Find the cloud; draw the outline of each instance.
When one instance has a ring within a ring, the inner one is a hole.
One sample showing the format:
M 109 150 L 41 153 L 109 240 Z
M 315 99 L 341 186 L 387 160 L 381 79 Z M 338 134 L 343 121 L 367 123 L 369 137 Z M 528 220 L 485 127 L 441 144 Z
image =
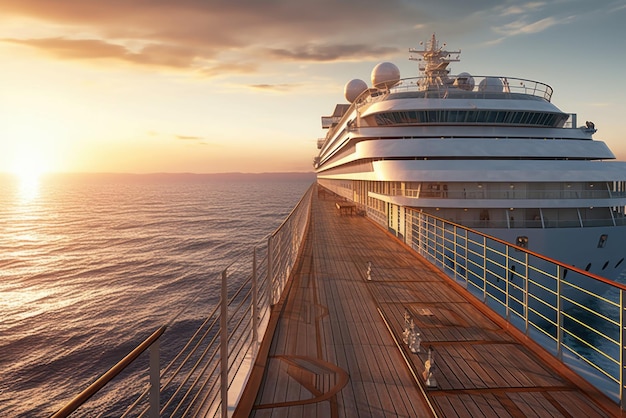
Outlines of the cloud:
M 494 9 L 494 14 L 490 17 L 499 23 L 491 27 L 493 31 L 501 37 L 487 43 L 489 44 L 497 44 L 511 37 L 541 33 L 559 25 L 565 25 L 578 19 L 574 16 L 563 15 L 562 1 L 560 0 L 549 4 L 545 2 L 529 2 L 518 5 L 503 5 Z
M 202 65 L 199 69 L 200 73 L 207 77 L 216 77 L 224 75 L 230 75 L 234 73 L 241 74 L 248 74 L 256 72 L 259 66 L 257 63 L 251 62 L 213 62 L 206 65 Z
M 379 57 L 399 52 L 398 48 L 386 47 L 378 47 L 366 44 L 336 44 L 334 45 L 311 45 L 289 49 L 268 49 L 270 56 L 280 59 L 298 61 L 328 61 L 356 59 L 360 60 L 371 57 Z
M 179 135 L 175 135 L 176 139 L 181 140 L 199 141 L 204 139 L 203 137 L 197 136 Z
M 479 0 L 471 3 L 461 0 L 442 0 L 432 3 L 409 0 L 359 0 L 302 2 L 290 0 L 240 0 L 233 2 L 218 0 L 109 0 L 105 2 L 66 0 L 32 0 L 2 0 L 3 13 L 0 17 L 0 36 L 14 43 L 35 48 L 59 59 L 104 59 L 114 62 L 188 72 L 204 77 L 255 73 L 272 64 L 324 62 L 347 62 L 380 58 L 406 53 L 405 46 L 427 39 L 431 33 L 443 30 L 458 36 L 492 24 L 492 31 L 501 38 L 490 43 L 496 43 L 509 37 L 542 32 L 564 22 L 559 15 L 564 9 L 560 0 L 555 4 L 546 1 L 508 2 L 503 5 L 499 0 Z M 31 27 L 45 27 L 52 35 L 28 35 L 28 31 L 2 36 L 2 21 L 28 18 Z M 33 25 L 33 19 L 42 24 Z
M 545 7 L 546 3 L 542 2 L 529 2 L 521 5 L 503 6 L 500 8 L 499 15 L 504 17 L 509 16 L 517 15 L 526 14 L 533 11 L 538 11 Z
M 389 28 L 407 31 L 427 22 L 427 15 L 419 11 L 415 3 L 404 0 L 368 0 L 337 2 L 330 0 L 303 3 L 290 0 L 241 0 L 233 3 L 216 0 L 141 1 L 109 0 L 105 2 L 58 0 L 52 3 L 48 0 L 3 0 L 1 21 L 25 19 L 22 27 L 45 27 L 53 33 L 44 35 L 29 35 L 27 30 L 20 31 L 19 35 L 2 35 L 0 24 L 0 37 L 5 41 L 31 47 L 52 55 L 58 59 L 110 59 L 142 66 L 156 66 L 193 70 L 205 76 L 218 76 L 227 70 L 237 73 L 255 72 L 267 62 L 315 61 L 320 62 L 351 60 L 383 55 L 395 52 L 395 48 L 387 45 L 398 45 Z M 377 27 L 386 31 L 387 37 L 376 34 Z M 353 39 L 360 39 L 363 44 L 354 44 Z
M 536 33 L 541 32 L 559 23 L 553 17 L 547 17 L 534 22 L 530 23 L 525 20 L 517 20 L 501 26 L 493 28 L 496 32 L 509 37 L 524 34 Z
M 626 10 L 626 4 L 622 3 L 622 1 L 619 1 L 614 3 L 609 11 L 611 13 L 620 12 L 618 11 Z
M 29 39 L 2 39 L 6 42 L 24 45 L 40 49 L 59 58 L 73 59 L 114 58 L 119 58 L 128 55 L 128 51 L 125 47 L 100 40 L 90 39 L 72 40 L 59 37 L 55 38 Z
M 181 68 L 188 68 L 192 67 L 196 52 L 187 48 L 174 45 L 147 45 L 137 52 L 132 51 L 126 46 L 112 43 L 97 39 L 70 39 L 57 37 L 57 38 L 22 39 L 3 39 L 3 41 L 33 47 L 61 59 L 114 59 L 142 65 Z
M 253 84 L 248 87 L 250 87 L 257 90 L 268 91 L 283 92 L 292 90 L 297 88 L 301 85 L 293 84 Z

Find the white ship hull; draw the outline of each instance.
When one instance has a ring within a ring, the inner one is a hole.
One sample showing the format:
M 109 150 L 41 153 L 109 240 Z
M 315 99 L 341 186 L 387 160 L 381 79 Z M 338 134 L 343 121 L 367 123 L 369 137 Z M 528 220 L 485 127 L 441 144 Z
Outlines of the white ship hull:
M 403 240 L 411 226 L 410 211 L 420 210 L 515 244 L 521 243 L 529 250 L 611 279 L 617 279 L 625 268 L 626 246 L 626 163 L 612 161 L 615 157 L 606 144 L 591 137 L 597 131 L 591 121 L 578 128 L 576 115 L 564 113 L 550 102 L 553 89 L 539 82 L 507 77 L 473 77 L 466 73 L 451 76 L 447 67 L 454 53 L 439 48 L 433 36 L 428 49 L 416 52 L 423 56 L 422 77 L 402 80 L 393 64 L 378 65 L 372 74 L 372 89 L 356 79 L 346 85 L 346 97 L 350 103 L 337 105 L 332 116 L 322 118 L 323 127 L 329 130 L 325 138 L 318 140 L 319 155 L 315 159 L 318 183 L 355 203 L 371 217 Z

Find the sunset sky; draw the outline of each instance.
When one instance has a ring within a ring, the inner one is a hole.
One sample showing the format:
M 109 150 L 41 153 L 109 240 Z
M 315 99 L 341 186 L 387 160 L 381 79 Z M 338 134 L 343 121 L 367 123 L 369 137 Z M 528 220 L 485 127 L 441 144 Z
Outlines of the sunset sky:
M 577 113 L 579 124 L 591 119 L 599 130 L 594 138 L 605 141 L 620 160 L 626 160 L 626 52 L 626 0 L 475 1 L 359 0 L 332 1 L 266 0 L 106 0 L 0 0 L 0 173 L 24 169 L 61 172 L 192 172 L 197 173 L 311 171 L 317 138 L 324 136 L 319 117 L 331 113 L 336 103 L 344 102 L 343 87 L 352 77 L 369 81 L 371 70 L 379 61 L 392 61 L 400 68 L 403 77 L 418 76 L 417 63 L 408 60 L 408 49 L 428 40 L 433 32 L 452 49 L 462 49 L 461 62 L 451 64 L 452 74 L 466 71 L 476 75 L 504 75 L 541 81 L 554 87 L 553 101 L 562 111 Z

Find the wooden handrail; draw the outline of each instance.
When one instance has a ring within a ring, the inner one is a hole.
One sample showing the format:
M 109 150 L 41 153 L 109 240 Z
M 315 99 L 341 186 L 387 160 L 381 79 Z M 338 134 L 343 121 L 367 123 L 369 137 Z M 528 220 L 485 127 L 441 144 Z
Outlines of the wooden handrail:
M 51 416 L 51 418 L 63 418 L 67 417 L 77 409 L 104 386 L 128 366 L 141 354 L 153 344 L 164 332 L 167 327 L 163 325 L 126 356 L 88 387 L 84 390 L 67 404 Z

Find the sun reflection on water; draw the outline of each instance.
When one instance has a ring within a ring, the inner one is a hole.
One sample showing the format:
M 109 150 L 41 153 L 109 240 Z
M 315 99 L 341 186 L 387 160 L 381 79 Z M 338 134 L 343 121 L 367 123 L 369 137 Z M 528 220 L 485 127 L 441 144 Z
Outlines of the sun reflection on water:
M 3 289 L 0 293 L 0 304 L 6 308 L 16 320 L 22 320 L 29 317 L 35 316 L 43 312 L 50 308 L 50 303 L 43 303 L 42 301 L 54 293 L 48 289 L 32 288 L 14 289 Z M 61 305 L 57 301 L 56 305 Z
M 19 201 L 25 203 L 30 202 L 39 197 L 40 189 L 40 176 L 36 173 L 30 173 L 26 175 L 20 175 L 17 180 L 18 181 L 17 188 L 17 196 Z

